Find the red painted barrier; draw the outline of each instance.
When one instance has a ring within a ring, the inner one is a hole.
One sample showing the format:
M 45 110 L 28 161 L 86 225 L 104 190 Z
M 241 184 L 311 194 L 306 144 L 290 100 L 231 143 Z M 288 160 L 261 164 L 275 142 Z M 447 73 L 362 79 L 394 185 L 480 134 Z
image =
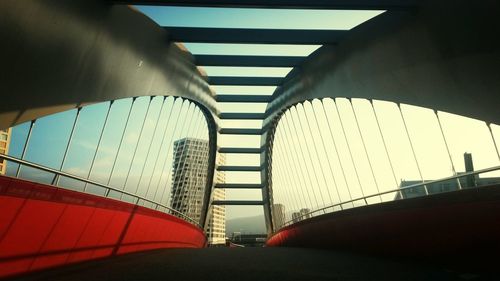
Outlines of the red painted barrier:
M 34 270 L 127 253 L 161 248 L 180 247 L 198 248 L 205 246 L 206 238 L 202 230 L 176 217 L 154 210 L 111 199 L 7 177 L 0 175 L 0 277 L 29 272 Z
M 462 258 L 466 261 L 476 260 L 481 257 L 497 256 L 500 249 L 500 186 L 492 186 L 469 189 L 417 198 L 389 202 L 327 214 L 309 219 L 284 228 L 268 239 L 267 246 L 278 246 L 338 249 L 388 255 L 422 258 L 430 258 L 445 257 Z

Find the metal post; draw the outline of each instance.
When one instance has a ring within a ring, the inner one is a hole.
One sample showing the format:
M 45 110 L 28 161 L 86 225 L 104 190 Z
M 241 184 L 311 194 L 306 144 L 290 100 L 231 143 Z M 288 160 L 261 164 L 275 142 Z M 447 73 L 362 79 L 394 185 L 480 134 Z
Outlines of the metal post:
M 345 129 L 343 124 L 342 119 L 340 115 L 336 101 L 334 99 L 333 103 L 335 106 L 338 118 L 339 118 L 339 122 L 341 126 L 342 130 L 348 149 L 351 159 L 355 173 L 362 195 L 362 197 L 365 197 L 365 196 L 358 172 L 356 166 L 353 156 L 351 148 L 348 141 Z M 364 198 L 365 204 L 368 205 L 367 199 L 365 198 Z
M 35 125 L 36 119 L 35 119 L 30 122 L 30 125 L 27 137 L 26 138 L 25 145 L 24 143 L 23 150 L 21 156 L 21 160 L 24 160 L 25 156 L 26 156 L 27 150 L 32 133 L 34 125 Z M 21 170 L 21 165 L 20 163 L 17 169 L 15 177 L 18 178 Z
M 362 142 L 365 153 L 371 172 L 377 191 L 377 193 L 380 193 L 379 186 L 376 178 L 375 175 L 372 163 L 369 156 L 364 138 L 362 134 L 357 116 L 351 99 L 349 98 L 348 97 L 349 104 L 350 102 L 351 107 L 359 134 Z M 380 199 L 381 203 L 383 201 L 381 196 L 380 195 Z
M 294 108 L 298 121 L 297 123 L 299 124 L 298 127 L 300 127 L 300 131 L 304 141 L 306 144 L 305 146 L 307 151 L 307 155 L 311 164 L 311 168 L 318 188 L 320 187 L 318 175 L 317 175 L 314 167 L 314 163 L 312 159 L 311 153 L 309 149 L 309 145 L 307 145 L 307 140 L 304 134 L 304 129 L 300 120 L 301 119 L 298 113 L 297 104 Z M 325 201 L 320 191 L 320 198 L 324 207 Z M 315 195 L 314 189 L 312 192 Z M 298 135 L 298 131 L 296 131 L 297 136 Z M 316 207 L 319 207 L 319 203 L 318 206 Z M 304 113 L 305 115 L 305 110 Z
M 332 127 L 328 118 L 328 116 L 322 99 L 321 102 L 323 110 L 324 115 L 328 125 L 328 127 L 332 140 L 337 156 L 341 170 L 346 186 L 346 187 L 349 197 L 350 200 L 354 199 L 352 197 L 347 179 L 340 156 L 338 148 L 333 134 Z M 352 205 L 353 205 L 354 208 L 354 202 Z M 341 207 L 342 209 L 342 204 Z
M 279 148 L 276 144 L 273 144 L 273 151 L 271 161 L 272 174 L 273 194 L 273 202 L 279 201 L 283 202 L 283 205 L 290 207 L 292 207 L 293 199 L 291 199 L 287 191 L 284 191 L 285 187 L 284 181 L 282 175 L 283 174 L 282 170 L 283 166 L 279 162 L 281 155 L 278 156 Z M 274 187 L 279 185 L 280 194 L 281 194 L 280 198 L 276 197 L 277 193 L 274 191 L 278 190 Z M 282 227 L 277 225 L 276 221 L 272 224 L 276 227 Z M 273 180 L 277 178 L 277 181 Z M 274 200 L 278 198 L 280 200 Z
M 316 125 L 318 130 L 323 148 L 327 161 L 330 172 L 331 173 L 334 185 L 338 197 L 338 201 L 340 204 L 341 200 L 340 194 L 339 192 L 337 182 L 335 178 L 332 165 L 330 159 L 328 155 L 328 151 L 326 148 L 325 142 L 319 126 L 318 119 L 315 111 L 313 107 L 313 114 Z M 341 205 L 341 209 L 343 209 Z
M 291 109 L 292 108 L 288 109 L 289 116 L 292 121 L 291 122 L 293 125 L 293 129 L 295 130 L 292 130 L 288 123 L 288 116 L 285 116 L 287 122 L 286 123 L 288 127 L 291 136 L 293 131 L 294 133 L 295 131 L 295 135 L 297 142 L 296 144 L 295 142 L 293 147 L 295 150 L 296 155 L 300 155 L 302 161 L 297 161 L 297 165 L 299 165 L 299 163 L 305 163 L 306 159 L 304 155 L 304 151 L 302 150 L 302 146 L 298 143 L 299 139 L 299 137 L 297 133 L 297 128 L 295 127 L 295 123 L 293 120 L 293 118 Z M 312 198 L 314 198 L 314 202 L 316 202 L 316 206 L 319 206 L 318 200 L 313 191 L 313 196 L 311 197 L 307 183 L 312 184 L 312 179 L 308 169 L 307 168 L 307 164 L 305 169 L 296 169 L 306 173 L 308 181 L 306 183 L 305 176 L 304 179 L 304 187 L 309 198 L 309 202 L 311 205 L 311 209 L 313 209 L 314 205 L 313 206 Z M 301 154 L 297 154 L 297 146 L 300 153 Z M 299 158 L 298 156 L 297 159 Z M 301 168 L 303 167 L 298 167 Z
M 181 106 L 177 115 L 177 119 L 174 123 L 174 127 L 169 142 L 167 143 L 168 147 L 166 151 L 166 154 L 165 159 L 160 170 L 160 175 L 155 189 L 154 198 L 156 198 L 157 193 L 165 168 L 168 158 L 169 153 L 170 155 L 170 150 L 175 134 L 176 134 L 178 122 L 183 108 L 186 101 L 187 100 L 180 99 L 181 101 Z M 160 198 L 163 198 L 163 194 L 166 190 L 166 187 L 165 189 Z M 161 199 L 159 202 L 161 203 Z
M 120 139 L 120 140 L 117 151 L 115 155 L 114 159 L 110 173 L 109 177 L 107 181 L 107 185 L 109 185 L 111 180 L 120 150 L 124 139 L 125 133 L 127 129 L 128 123 L 130 119 L 131 113 L 135 102 L 137 98 L 133 96 L 131 104 L 125 123 L 122 135 Z M 110 192 L 109 188 L 106 192 L 105 197 L 108 197 Z
M 321 162 L 318 150 L 314 141 L 314 137 L 312 133 L 312 129 L 310 125 L 310 121 L 307 115 L 306 109 L 304 104 L 302 104 L 302 108 L 304 113 L 306 123 L 308 127 L 309 134 L 313 143 L 314 150 L 319 164 L 322 176 L 327 192 L 330 201 L 330 205 L 333 202 L 329 189 L 325 174 L 322 168 Z M 312 103 L 311 105 L 312 111 L 314 111 L 314 108 L 312 108 Z
M 69 149 L 71 145 L 76 125 L 77 125 L 79 118 L 80 113 L 82 108 L 78 106 L 77 111 L 75 117 L 70 133 L 66 147 L 63 156 L 59 170 L 62 171 L 64 166 Z M 57 174 L 55 174 L 53 180 L 51 181 L 51 185 L 56 186 L 60 183 L 59 182 L 60 176 Z
M 312 200 L 306 183 L 304 174 L 304 170 L 297 168 L 300 162 L 299 155 L 297 152 L 296 147 L 292 139 L 292 145 L 290 145 L 289 139 L 292 134 L 290 124 L 289 126 L 287 115 L 284 114 L 282 118 L 283 126 L 283 130 L 285 137 L 284 139 L 286 143 L 285 147 L 289 148 L 287 155 L 291 155 L 292 161 L 288 158 L 289 163 L 293 163 L 293 166 L 296 172 L 298 171 L 300 174 L 300 176 L 297 174 L 298 179 L 302 186 L 300 189 L 305 203 L 308 203 L 312 210 L 313 203 L 312 205 Z M 305 188 L 306 194 L 310 202 L 307 202 L 306 198 L 303 191 Z M 294 152 L 292 154 L 291 148 L 294 148 Z M 308 207 L 308 204 L 304 204 L 304 207 Z M 288 110 L 289 114 L 291 112 Z M 285 125 L 286 123 L 286 127 L 285 129 Z M 289 137 L 288 132 L 290 135 Z
M 286 150 L 287 147 L 284 140 L 287 138 L 285 128 L 284 121 L 283 119 L 283 123 L 280 127 L 281 132 L 280 133 L 280 138 L 277 138 L 276 142 L 279 146 L 283 148 L 283 152 L 284 156 L 282 163 L 283 167 L 288 167 L 283 163 L 290 163 L 288 165 L 291 169 L 292 167 L 290 164 L 293 163 L 293 168 L 295 169 L 293 172 L 288 169 L 284 169 L 286 176 L 289 185 L 295 187 L 295 192 L 298 198 L 297 203 L 297 210 L 300 210 L 302 208 L 299 206 L 307 207 L 307 203 L 302 189 L 297 187 L 297 183 L 302 183 L 303 179 L 300 177 L 296 167 L 296 162 L 289 157 L 290 152 Z M 294 176 L 298 178 L 297 181 L 293 180 Z M 300 197 L 299 191 L 303 194 Z M 276 141 L 276 136 L 274 138 Z
M 486 124 L 490 132 L 491 137 L 496 151 L 499 162 L 500 162 L 500 155 L 499 151 L 494 135 L 491 127 L 491 123 L 488 123 Z
M 443 129 L 437 110 L 434 110 L 434 113 L 436 117 L 441 133 L 449 158 L 450 161 L 453 174 L 453 175 L 457 175 L 455 167 L 453 161 L 450 149 L 449 148 L 445 135 Z M 458 186 L 459 187 L 457 188 L 462 189 L 462 187 L 459 178 L 456 179 Z
M 150 98 L 145 115 L 145 116 L 142 123 L 137 142 L 135 145 L 134 151 L 132 155 L 132 159 L 130 163 L 129 167 L 125 180 L 125 182 L 122 189 L 125 190 L 135 158 L 137 151 L 142 135 L 149 112 L 152 101 L 154 97 L 155 96 L 150 96 Z M 123 193 L 122 195 L 121 193 L 120 200 L 123 198 Z
M 274 135 L 275 144 L 273 146 L 273 154 L 272 156 L 273 160 L 273 164 L 276 163 L 276 167 L 280 167 L 279 171 L 281 172 L 277 175 L 279 179 L 282 183 L 286 183 L 291 189 L 294 185 L 291 180 L 291 176 L 287 167 L 288 166 L 283 164 L 286 163 L 285 159 L 284 159 L 287 154 L 284 150 L 284 146 L 276 141 L 276 136 L 282 137 L 280 132 L 280 135 Z M 290 201 L 295 201 L 296 205 L 296 209 L 299 210 L 300 208 L 300 196 L 298 196 L 298 192 L 294 191 L 292 194 Z M 280 151 L 280 155 L 278 158 L 276 152 Z M 284 190 L 285 194 L 288 194 L 287 190 Z M 297 190 L 296 185 L 294 190 Z M 279 149 L 275 151 L 276 148 L 280 148 Z M 282 161 L 277 162 L 281 159 Z M 283 176 L 284 178 L 286 180 L 283 180 Z M 289 205 L 293 207 L 292 204 Z M 273 171 L 277 169 L 273 169 Z M 274 171 L 273 174 L 274 176 Z
M 302 198 L 299 194 L 297 187 L 292 180 L 293 176 L 290 174 L 290 170 L 286 167 L 292 168 L 291 163 L 292 163 L 288 158 L 288 154 L 285 150 L 286 147 L 283 145 L 284 131 L 284 124 L 280 124 L 278 123 L 273 137 L 273 152 L 272 156 L 273 162 L 279 160 L 283 160 L 279 163 L 276 164 L 282 168 L 282 174 L 284 177 L 286 182 L 290 188 L 294 188 L 295 190 L 293 193 L 293 199 L 291 199 L 295 201 L 295 207 L 298 211 L 300 208 Z M 275 159 L 276 155 L 274 149 L 277 147 L 280 153 L 279 157 Z M 295 172 L 292 174 L 297 175 L 297 173 Z M 285 165 L 286 162 L 289 165 Z M 279 132 L 279 134 L 276 133 Z
M 152 179 L 154 175 L 159 158 L 160 153 L 163 146 L 166 134 L 168 130 L 168 127 L 173 110 L 176 101 L 176 97 L 173 98 L 172 106 L 169 111 L 169 113 L 163 133 L 161 138 L 161 142 L 159 148 L 158 153 L 156 153 L 156 157 L 155 161 L 150 178 L 149 177 L 146 193 L 146 197 L 149 192 L 150 187 Z M 154 197 L 153 200 L 155 199 Z
M 393 176 L 395 182 L 395 186 L 398 187 L 399 185 L 392 162 L 392 161 L 389 154 L 385 139 L 383 135 L 377 114 L 375 108 L 373 104 L 373 100 L 371 99 L 369 99 L 370 105 L 371 103 L 372 108 L 375 118 L 377 125 L 383 144 L 386 154 L 388 160 Z M 404 199 L 404 195 L 401 191 L 399 192 L 402 199 Z
M 413 144 L 411 140 L 407 126 L 401 109 L 401 106 L 398 102 L 397 105 L 402 119 L 406 134 L 408 138 L 409 142 L 414 158 L 415 162 L 417 166 L 418 171 L 422 181 L 423 184 L 424 182 L 424 180 L 423 175 L 420 168 L 416 155 Z M 426 185 L 423 185 L 425 192 L 426 195 L 430 194 L 429 193 Z
M 142 167 L 139 179 L 135 190 L 134 193 L 137 193 L 143 176 L 145 169 L 146 164 L 149 157 L 151 147 L 156 135 L 159 121 L 160 121 L 160 117 L 162 113 L 164 105 L 165 105 L 166 96 L 164 96 L 163 99 L 162 104 L 159 111 L 155 125 L 154 124 L 153 134 L 149 143 L 146 155 L 146 157 L 142 166 Z M 146 192 L 145 197 L 147 197 L 147 193 Z
M 101 131 L 100 134 L 96 148 L 92 159 L 90 168 L 86 178 L 89 179 L 94 167 L 94 165 L 98 151 L 100 147 L 102 140 L 103 135 L 105 130 L 107 126 L 110 111 L 114 102 L 115 101 L 110 101 L 110 102 L 107 113 L 105 117 L 104 123 Z M 87 188 L 87 183 L 85 183 L 83 192 L 84 191 L 85 192 Z

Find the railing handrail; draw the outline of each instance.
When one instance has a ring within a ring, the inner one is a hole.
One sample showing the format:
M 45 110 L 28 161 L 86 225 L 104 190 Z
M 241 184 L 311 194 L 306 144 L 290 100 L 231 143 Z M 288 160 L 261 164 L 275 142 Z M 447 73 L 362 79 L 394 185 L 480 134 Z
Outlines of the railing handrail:
M 8 155 L 0 153 L 0 159 L 3 159 L 34 168 L 48 172 L 53 173 L 57 175 L 66 177 L 84 182 L 90 184 L 94 185 L 117 192 L 127 195 L 131 196 L 137 199 L 136 206 L 140 201 L 140 200 L 151 203 L 157 206 L 162 207 L 172 212 L 189 221 L 197 226 L 201 228 L 200 224 L 190 217 L 174 209 L 163 204 L 129 192 L 127 191 L 112 187 L 108 185 L 78 176 L 61 171 L 48 167 L 38 164 L 21 159 Z
M 447 177 L 435 180 L 423 181 L 423 182 L 407 186 L 386 191 L 357 198 L 342 202 L 331 205 L 309 212 L 298 217 L 300 219 L 306 216 L 312 215 L 312 214 L 323 211 L 330 208 L 335 208 L 335 207 L 351 203 L 358 201 L 365 200 L 369 198 L 375 197 L 391 193 L 400 192 L 413 188 L 420 187 L 437 183 L 451 180 L 474 175 L 500 170 L 500 165 L 469 172 L 466 172 L 452 176 Z M 284 223 L 283 227 L 291 224 L 294 220 L 293 219 Z M 405 199 L 404 197 L 400 199 Z

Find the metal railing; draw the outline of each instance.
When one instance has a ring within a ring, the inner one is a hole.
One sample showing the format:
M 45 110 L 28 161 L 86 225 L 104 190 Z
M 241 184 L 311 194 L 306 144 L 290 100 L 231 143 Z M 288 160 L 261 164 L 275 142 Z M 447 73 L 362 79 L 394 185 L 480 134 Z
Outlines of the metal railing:
M 51 168 L 41 165 L 24 160 L 4 154 L 0 153 L 0 160 L 5 159 L 3 160 L 11 161 L 15 163 L 33 168 L 47 172 L 52 173 L 59 177 L 61 176 L 73 179 L 78 181 L 97 186 L 101 187 L 106 189 L 105 196 L 99 195 L 98 196 L 109 198 L 109 191 L 112 191 L 120 193 L 123 195 L 127 195 L 132 197 L 136 199 L 135 204 L 138 205 L 141 201 L 146 202 L 153 204 L 154 208 L 152 209 L 158 210 L 160 207 L 166 209 L 165 213 L 173 215 L 188 221 L 197 226 L 201 228 L 201 224 L 190 217 L 172 208 L 160 203 L 135 194 L 119 189 L 104 184 L 71 174 Z M 19 178 L 18 176 L 15 178 Z
M 338 203 L 325 207 L 317 209 L 308 213 L 302 214 L 294 219 L 287 221 L 278 229 L 274 232 L 277 232 L 281 229 L 294 223 L 302 220 L 306 218 L 310 218 L 318 215 L 335 212 L 335 208 L 339 207 L 341 211 L 345 209 L 341 206 L 348 204 L 352 204 L 359 201 L 364 202 L 364 206 L 358 206 L 350 208 L 349 209 L 370 205 L 367 200 L 371 198 L 393 193 L 399 193 L 401 197 L 399 200 L 409 199 L 404 197 L 404 191 L 426 186 L 438 183 L 444 182 L 452 180 L 458 180 L 461 178 L 473 176 L 481 174 L 500 170 L 500 166 L 495 166 L 493 167 L 487 168 L 469 172 L 462 173 L 459 175 L 452 176 L 439 179 L 427 181 L 403 187 L 382 192 L 357 198 L 350 200 Z M 427 193 L 417 197 L 429 196 L 437 193 Z M 328 209 L 332 209 L 331 212 L 327 212 Z M 462 189 L 459 184 L 458 190 Z M 447 192 L 452 192 L 457 190 L 449 191 Z M 474 187 L 478 187 L 476 184 Z M 438 192 L 441 193 L 446 193 L 444 192 Z

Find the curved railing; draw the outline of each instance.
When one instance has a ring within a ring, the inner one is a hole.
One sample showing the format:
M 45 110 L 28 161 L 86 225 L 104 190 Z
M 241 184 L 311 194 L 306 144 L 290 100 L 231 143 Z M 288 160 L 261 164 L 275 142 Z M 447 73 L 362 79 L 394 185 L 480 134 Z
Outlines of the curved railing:
M 106 191 L 104 197 L 109 199 L 109 191 L 113 191 L 117 192 L 121 194 L 130 196 L 136 199 L 135 201 L 135 205 L 141 205 L 141 202 L 145 202 L 150 203 L 153 205 L 152 209 L 159 210 L 163 207 L 163 212 L 176 216 L 185 220 L 201 228 L 202 228 L 199 222 L 174 209 L 163 204 L 159 202 L 151 200 L 139 195 L 116 188 L 94 181 L 54 169 L 34 163 L 3 154 L 0 154 L 0 160 L 6 160 L 43 171 L 53 173 L 54 175 L 67 177 L 81 182 L 98 186 L 104 188 Z
M 467 172 L 459 175 L 453 176 L 448 177 L 440 179 L 427 181 L 422 183 L 410 185 L 403 187 L 382 192 L 379 193 L 357 198 L 339 203 L 334 204 L 326 207 L 320 208 L 304 214 L 302 214 L 294 220 L 290 220 L 285 222 L 281 228 L 283 228 L 299 221 L 317 216 L 324 214 L 342 210 L 347 209 L 342 206 L 350 203 L 354 207 L 354 202 L 362 202 L 365 204 L 356 207 L 360 207 L 370 205 L 367 199 L 377 197 L 388 194 L 396 194 L 396 200 L 405 200 L 405 191 L 413 190 L 417 188 L 425 188 L 433 184 L 440 183 L 452 180 L 458 180 L 460 179 L 500 170 L 500 166 L 496 166 L 488 168 L 479 170 L 471 172 Z M 424 192 L 421 196 L 428 196 L 437 193 L 432 193 Z M 338 206 L 339 209 L 335 210 Z M 475 186 L 476 188 L 479 186 Z M 331 209 L 331 211 L 327 210 Z M 274 232 L 278 232 L 278 230 Z
M 273 232 L 304 219 L 335 211 L 378 203 L 415 197 L 415 189 L 420 196 L 477 186 L 472 177 L 500 170 L 500 166 L 494 166 L 500 159 L 496 140 L 498 126 L 480 121 L 454 116 L 445 112 L 402 104 L 368 99 L 324 98 L 304 101 L 293 105 L 276 114 L 266 135 L 267 150 L 264 155 L 266 185 L 273 222 Z M 478 145 L 489 153 L 475 153 L 478 169 L 474 169 L 471 153 L 464 153 L 465 172 L 459 172 L 463 164 L 460 160 L 464 151 L 474 152 Z M 467 126 L 478 127 L 481 133 L 471 132 L 472 139 L 465 142 L 463 134 L 458 136 L 455 131 L 462 133 L 470 130 Z M 481 178 L 479 185 L 492 180 L 500 183 L 500 178 Z
M 36 119 L 13 127 L 6 143 L 11 149 L 0 156 L 6 175 L 59 187 L 81 191 L 128 202 L 163 211 L 188 221 L 202 228 L 206 217 L 214 174 L 216 146 L 216 130 L 213 118 L 208 110 L 198 103 L 188 99 L 171 96 L 151 96 L 109 101 L 105 103 L 90 105 Z M 189 187 L 184 181 L 192 176 Z M 192 204 L 194 200 L 201 203 Z

